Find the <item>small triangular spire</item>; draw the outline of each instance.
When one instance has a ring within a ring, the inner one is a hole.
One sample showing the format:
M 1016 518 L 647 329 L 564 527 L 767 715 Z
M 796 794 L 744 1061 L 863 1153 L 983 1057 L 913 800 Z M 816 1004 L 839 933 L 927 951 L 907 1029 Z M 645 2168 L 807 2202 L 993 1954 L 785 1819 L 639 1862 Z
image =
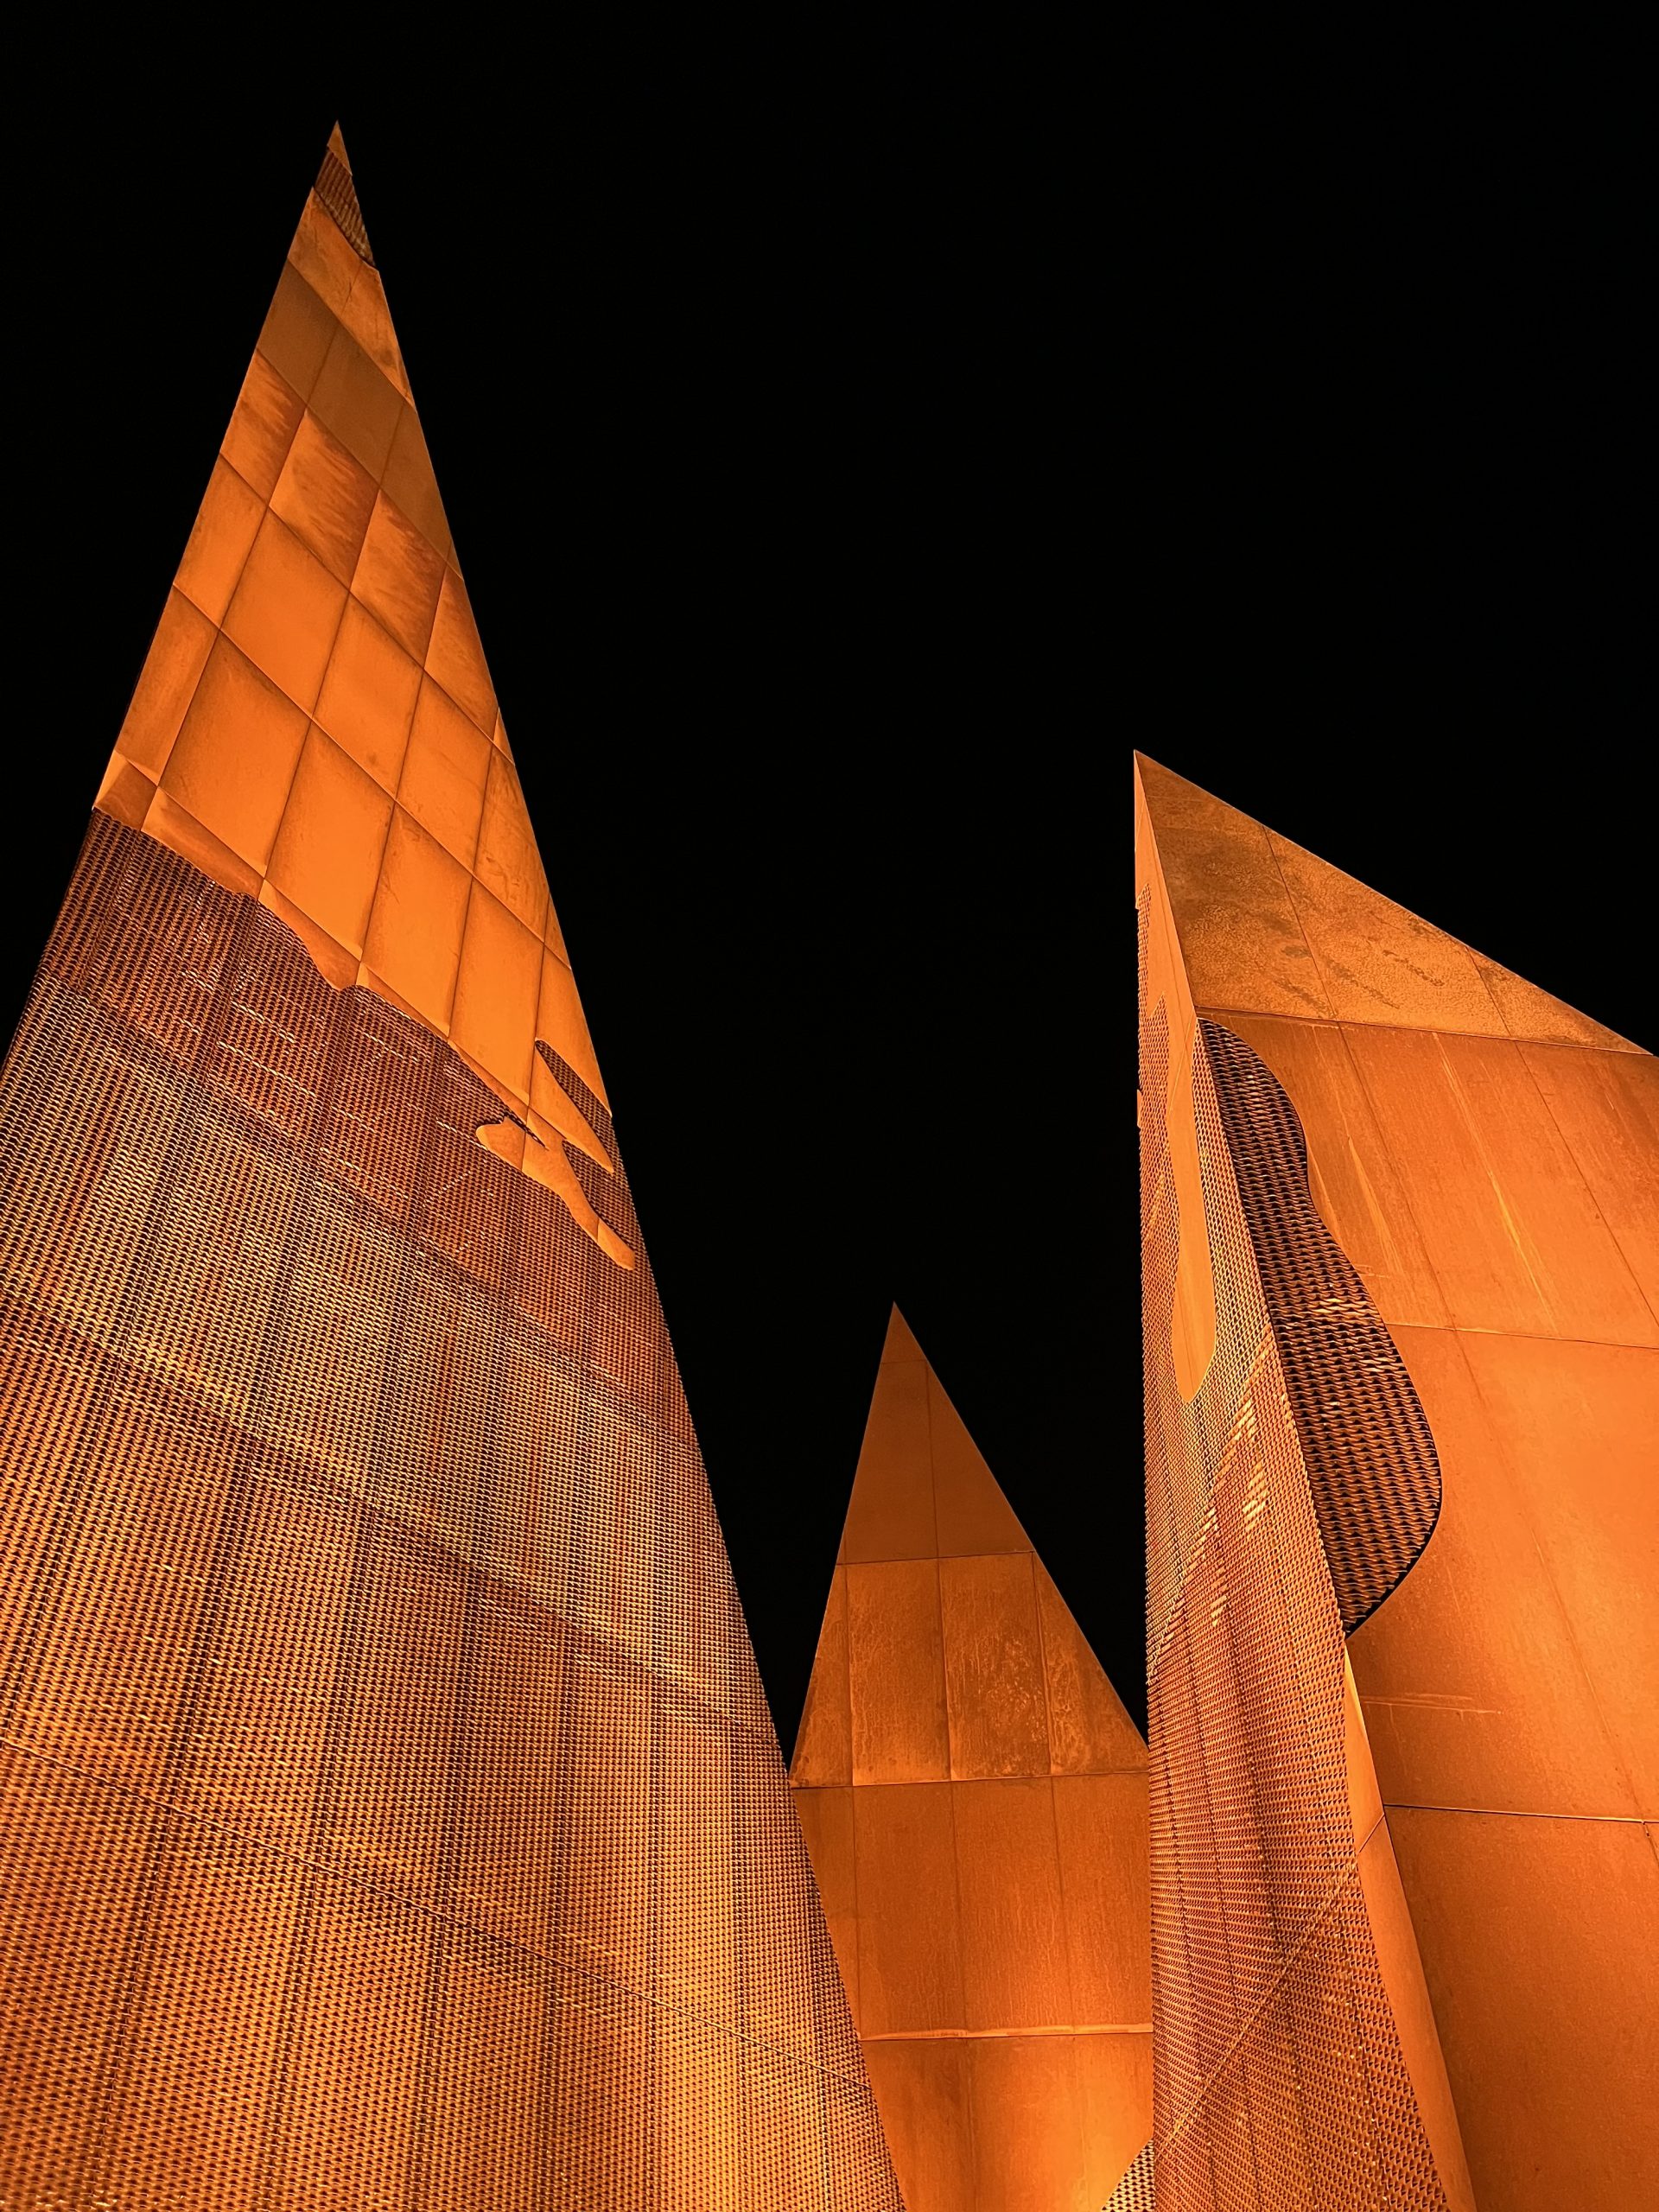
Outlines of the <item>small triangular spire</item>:
M 791 1777 L 901 2187 L 916 2208 L 981 2202 L 1017 2158 L 1037 2157 L 1028 2202 L 1102 2203 L 1150 2134 L 1147 1748 L 899 1308 L 891 1315 Z

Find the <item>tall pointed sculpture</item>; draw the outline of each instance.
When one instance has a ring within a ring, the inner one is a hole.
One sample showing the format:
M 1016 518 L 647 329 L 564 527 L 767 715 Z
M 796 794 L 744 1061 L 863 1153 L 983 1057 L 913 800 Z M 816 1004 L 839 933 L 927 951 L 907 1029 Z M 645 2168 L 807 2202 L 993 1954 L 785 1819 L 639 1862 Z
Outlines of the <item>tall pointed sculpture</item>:
M 1652 1454 L 1659 1408 L 1659 1073 L 1647 1055 L 1153 762 L 1137 769 L 1147 1373 L 1157 2190 L 1160 2212 L 1224 2201 L 1329 2206 L 1619 2207 L 1659 2196 L 1659 2136 L 1650 2117 L 1659 1963 L 1659 1876 L 1645 1822 L 1655 1815 Z
M 632 1210 L 599 1075 L 338 136 L 306 211 L 5 1071 L 0 1107 L 5 1737 L 0 1912 L 5 2070 L 0 2200 L 23 2204 L 460 2208 L 585 2212 L 897 2207 L 898 2196 Z
M 902 1317 L 895 1310 L 888 1331 L 791 1776 L 908 2212 L 1096 2212 L 1147 2139 L 1150 2119 L 1146 1748 Z

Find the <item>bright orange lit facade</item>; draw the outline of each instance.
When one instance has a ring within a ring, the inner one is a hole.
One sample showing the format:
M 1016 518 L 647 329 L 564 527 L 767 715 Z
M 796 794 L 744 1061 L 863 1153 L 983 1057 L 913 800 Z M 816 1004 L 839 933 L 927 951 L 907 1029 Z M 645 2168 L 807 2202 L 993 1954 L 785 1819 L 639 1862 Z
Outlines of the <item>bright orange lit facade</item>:
M 522 2212 L 896 2212 L 899 2196 L 613 1139 L 606 1101 L 339 138 L 302 222 L 0 1088 L 4 1729 L 0 1849 L 0 2023 L 5 2035 L 0 2202 L 24 2206 L 522 2208 Z
M 1152 2126 L 1146 1748 L 910 1330 L 895 1310 L 887 1338 L 791 1777 L 908 2212 L 1097 2212 L 1147 2142 Z
M 1221 2202 L 1620 2208 L 1659 2199 L 1659 2050 L 1653 1473 L 1659 1427 L 1659 1071 L 1651 1058 L 1178 777 L 1144 760 L 1137 773 L 1146 1261 L 1157 2183 L 1160 2209 Z

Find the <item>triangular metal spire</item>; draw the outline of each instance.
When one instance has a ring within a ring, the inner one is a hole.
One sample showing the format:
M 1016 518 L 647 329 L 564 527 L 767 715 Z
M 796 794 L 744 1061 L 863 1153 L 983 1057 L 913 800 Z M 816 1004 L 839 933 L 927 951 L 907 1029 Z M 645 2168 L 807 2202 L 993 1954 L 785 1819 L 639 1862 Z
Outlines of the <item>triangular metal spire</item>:
M 887 1337 L 791 1777 L 909 2212 L 968 2212 L 980 2205 L 1102 2204 L 1152 2128 L 1146 1747 L 916 1339 L 895 1307 Z
M 515 2212 L 670 2204 L 898 2212 L 898 2195 L 613 1136 L 602 1084 L 338 130 L 304 212 L 0 1088 L 0 1356 L 9 1712 L 0 1888 L 0 2005 L 18 2028 L 0 2176 L 4 2202 L 489 2206 Z

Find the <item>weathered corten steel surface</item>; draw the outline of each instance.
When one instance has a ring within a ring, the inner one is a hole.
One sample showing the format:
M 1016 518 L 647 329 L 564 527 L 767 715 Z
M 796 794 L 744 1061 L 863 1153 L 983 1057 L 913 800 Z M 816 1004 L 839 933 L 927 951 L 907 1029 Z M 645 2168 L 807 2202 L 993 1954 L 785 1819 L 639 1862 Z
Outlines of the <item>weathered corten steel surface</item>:
M 1145 2145 L 1152 2124 L 1146 1748 L 912 1333 L 895 1310 L 884 1350 L 791 1777 L 908 2212 L 1096 2212 Z
M 1471 2176 L 1482 2212 L 1529 2212 L 1568 2201 L 1598 2209 L 1659 2199 L 1659 2145 L 1650 2085 L 1659 2075 L 1659 1916 L 1656 1484 L 1659 1439 L 1659 1065 L 1638 1049 L 1154 763 L 1141 774 L 1196 1008 L 1242 1037 L 1282 1084 L 1306 1137 L 1313 1198 L 1389 1331 L 1429 1422 L 1441 1471 L 1440 1515 L 1421 1560 L 1351 1637 L 1350 1658 Z
M 415 430 L 372 270 L 313 200 L 232 436 L 229 504 L 260 503 L 247 546 L 282 545 L 240 627 L 227 575 L 204 610 L 182 586 L 169 619 L 245 703 L 200 729 L 190 779 L 169 788 L 167 746 L 150 804 L 97 811 L 0 1086 L 0 1376 L 4 1793 L 0 1818 L 0 2202 L 23 2207 L 518 2209 L 518 2212 L 897 2212 L 899 2199 L 601 1095 L 569 988 L 541 1062 L 577 1135 L 551 1188 L 478 1142 L 503 1111 L 479 1028 L 321 962 L 294 875 L 246 882 L 179 826 L 183 810 L 230 840 L 247 782 L 264 811 L 245 849 L 278 866 L 299 799 L 280 803 L 265 723 L 297 732 L 287 767 L 324 758 L 378 828 L 359 849 L 351 808 L 308 818 L 321 874 L 370 853 L 360 901 L 381 982 L 435 920 L 423 878 L 388 894 L 376 836 L 429 842 L 458 885 L 460 995 L 479 901 L 511 912 L 489 795 L 518 788 L 485 715 L 483 669 L 435 644 L 454 579 L 429 478 L 395 468 Z M 395 647 L 415 728 L 432 679 L 474 729 L 486 830 L 450 850 L 403 775 L 359 769 L 351 715 L 322 728 L 276 671 L 285 622 L 307 639 L 314 596 Z M 539 1016 L 493 954 L 482 971 L 527 1056 Z M 302 548 L 351 490 L 358 565 Z M 308 424 L 334 476 L 287 473 Z M 544 887 L 532 898 L 537 971 L 553 956 Z M 135 716 L 155 712 L 170 646 L 148 669 Z M 365 577 L 382 522 L 396 550 Z M 200 584 L 211 520 L 186 563 Z M 419 624 L 404 587 L 429 578 Z
M 1381 1820 L 1363 1733 L 1346 1679 L 1343 1628 L 1309 1479 L 1216 1095 L 1210 1055 L 1185 985 L 1150 824 L 1138 807 L 1142 1165 L 1155 2089 L 1154 2170 L 1160 2207 L 1445 2208 L 1469 2202 L 1414 1961 L 1389 1910 L 1395 1870 L 1376 1849 Z M 1207 1340 L 1212 1357 L 1196 1376 L 1179 1348 Z M 1183 1264 L 1196 1243 L 1208 1246 L 1207 1268 Z

